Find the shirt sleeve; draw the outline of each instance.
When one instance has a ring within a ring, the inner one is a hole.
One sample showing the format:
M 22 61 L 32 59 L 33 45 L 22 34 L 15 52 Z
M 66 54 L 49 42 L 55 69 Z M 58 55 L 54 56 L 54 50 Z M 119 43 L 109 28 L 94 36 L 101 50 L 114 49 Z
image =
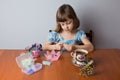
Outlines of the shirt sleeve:
M 85 39 L 86 35 L 85 32 L 81 30 L 82 31 L 79 31 L 77 36 L 79 41 L 81 41 L 84 37 Z
M 49 31 L 47 40 L 52 43 L 55 43 L 56 41 L 56 37 L 57 33 L 54 31 Z

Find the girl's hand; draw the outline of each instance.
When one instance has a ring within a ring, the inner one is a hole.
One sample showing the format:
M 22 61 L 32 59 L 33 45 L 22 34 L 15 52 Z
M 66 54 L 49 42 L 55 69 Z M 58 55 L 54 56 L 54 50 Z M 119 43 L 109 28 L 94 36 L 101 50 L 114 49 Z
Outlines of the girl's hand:
M 55 46 L 56 51 L 57 50 L 61 50 L 63 47 L 63 43 L 57 43 Z
M 67 51 L 71 51 L 75 49 L 74 45 L 70 45 L 64 44 L 63 45 Z

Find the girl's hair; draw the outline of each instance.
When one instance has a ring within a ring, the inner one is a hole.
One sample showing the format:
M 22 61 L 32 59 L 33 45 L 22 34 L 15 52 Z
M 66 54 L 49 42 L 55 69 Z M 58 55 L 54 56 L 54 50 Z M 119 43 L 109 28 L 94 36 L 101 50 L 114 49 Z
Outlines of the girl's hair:
M 55 30 L 57 32 L 61 32 L 62 30 L 61 26 L 60 26 L 59 22 L 64 22 L 68 20 L 69 19 L 73 19 L 73 23 L 74 27 L 73 25 L 73 30 L 77 30 L 78 26 L 79 28 L 80 23 L 79 19 L 78 19 L 74 10 L 71 6 L 67 4 L 63 4 L 63 5 L 59 7 L 56 14 L 56 18 L 57 26 Z

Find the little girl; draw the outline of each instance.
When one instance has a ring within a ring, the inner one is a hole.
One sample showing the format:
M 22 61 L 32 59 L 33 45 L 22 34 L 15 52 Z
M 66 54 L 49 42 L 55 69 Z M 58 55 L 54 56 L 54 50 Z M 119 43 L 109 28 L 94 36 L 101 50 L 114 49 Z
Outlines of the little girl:
M 80 23 L 73 8 L 69 5 L 67 4 L 63 4 L 63 5 L 59 7 L 56 14 L 56 18 L 57 26 L 55 30 L 50 30 L 49 32 L 48 39 L 45 43 L 43 47 L 43 50 L 62 50 L 63 48 L 67 50 L 67 51 L 71 51 L 77 49 L 85 49 L 89 51 L 89 52 L 93 50 L 93 46 L 91 42 L 87 39 L 86 34 L 85 35 L 84 31 L 80 30 L 78 30 L 78 28 L 80 25 Z M 80 45 L 78 44 L 83 43 L 83 45 Z

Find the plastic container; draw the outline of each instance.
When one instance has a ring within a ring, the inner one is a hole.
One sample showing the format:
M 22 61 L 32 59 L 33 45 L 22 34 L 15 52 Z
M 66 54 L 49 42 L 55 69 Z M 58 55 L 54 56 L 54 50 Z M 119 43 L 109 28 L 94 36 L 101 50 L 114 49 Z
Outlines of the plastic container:
M 17 65 L 21 68 L 22 72 L 23 72 L 28 75 L 40 70 L 41 68 L 42 70 L 42 64 L 40 63 L 35 63 L 35 59 L 33 59 L 33 56 L 29 54 L 25 53 L 21 53 L 23 54 L 20 54 L 20 56 L 16 57 L 16 61 Z

